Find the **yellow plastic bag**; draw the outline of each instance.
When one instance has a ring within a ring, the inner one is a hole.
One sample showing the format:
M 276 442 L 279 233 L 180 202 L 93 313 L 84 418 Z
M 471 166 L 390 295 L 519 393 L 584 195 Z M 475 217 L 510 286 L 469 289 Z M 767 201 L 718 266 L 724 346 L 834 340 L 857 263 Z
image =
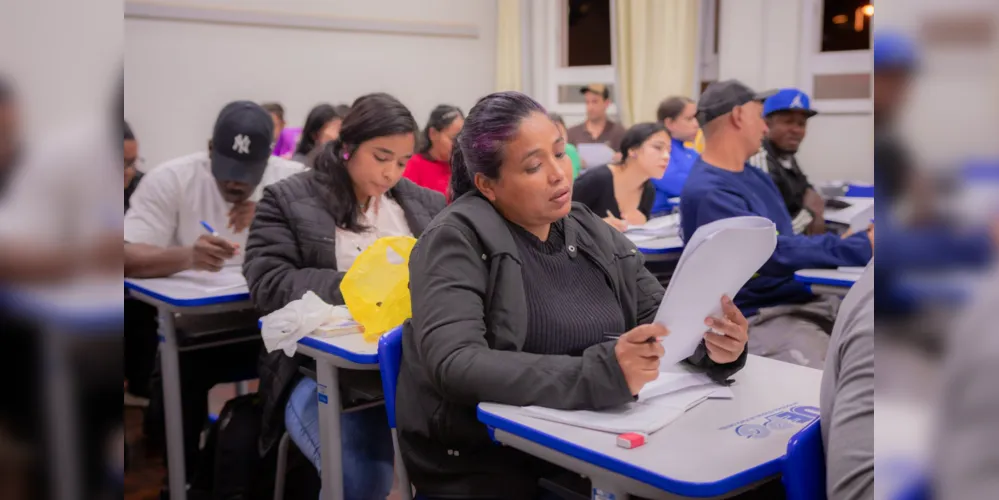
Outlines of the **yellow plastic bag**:
M 340 289 L 348 309 L 354 319 L 364 327 L 364 339 L 369 342 L 376 342 L 382 334 L 401 324 L 412 315 L 408 265 L 410 254 L 416 242 L 415 238 L 403 236 L 380 238 L 359 255 L 341 281 Z

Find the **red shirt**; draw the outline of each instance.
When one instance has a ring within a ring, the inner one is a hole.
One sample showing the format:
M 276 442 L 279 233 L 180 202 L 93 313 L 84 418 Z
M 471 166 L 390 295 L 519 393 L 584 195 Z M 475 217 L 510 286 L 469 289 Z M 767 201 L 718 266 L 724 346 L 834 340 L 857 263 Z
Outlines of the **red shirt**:
M 449 163 L 435 161 L 419 153 L 412 156 L 406 165 L 404 173 L 404 177 L 421 186 L 429 189 L 437 191 L 447 196 L 447 190 L 451 175 L 451 171 Z

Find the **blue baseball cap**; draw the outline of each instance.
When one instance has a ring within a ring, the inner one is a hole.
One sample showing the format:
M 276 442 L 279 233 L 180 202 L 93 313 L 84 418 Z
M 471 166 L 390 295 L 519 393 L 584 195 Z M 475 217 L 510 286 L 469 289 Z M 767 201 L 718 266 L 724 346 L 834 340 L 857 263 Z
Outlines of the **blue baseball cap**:
M 912 71 L 916 70 L 919 64 L 918 50 L 913 40 L 909 37 L 898 32 L 884 31 L 876 31 L 873 38 L 873 62 L 875 70 L 894 69 Z
M 804 112 L 808 118 L 819 113 L 810 107 L 810 99 L 808 95 L 799 89 L 793 88 L 786 88 L 780 90 L 775 94 L 764 101 L 763 116 L 768 116 L 773 113 L 780 111 L 787 111 L 791 110 Z

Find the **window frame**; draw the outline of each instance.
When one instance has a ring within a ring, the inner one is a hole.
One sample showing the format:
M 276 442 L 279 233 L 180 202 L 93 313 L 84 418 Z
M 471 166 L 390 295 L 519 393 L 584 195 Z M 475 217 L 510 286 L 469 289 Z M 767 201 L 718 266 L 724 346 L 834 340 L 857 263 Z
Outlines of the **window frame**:
M 828 114 L 864 114 L 873 112 L 873 97 L 862 99 L 817 99 L 814 95 L 814 78 L 819 75 L 868 74 L 873 75 L 873 55 L 871 50 L 821 52 L 821 44 L 824 0 L 805 0 L 802 5 L 801 18 L 801 32 L 802 48 L 799 52 L 799 88 L 813 97 L 812 104 L 815 109 Z M 873 77 L 870 96 L 873 96 Z

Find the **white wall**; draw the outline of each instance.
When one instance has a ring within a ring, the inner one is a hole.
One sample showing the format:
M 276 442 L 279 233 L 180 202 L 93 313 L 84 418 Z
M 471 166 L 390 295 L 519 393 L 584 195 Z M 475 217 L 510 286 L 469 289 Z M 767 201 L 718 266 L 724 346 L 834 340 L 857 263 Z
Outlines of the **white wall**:
M 125 114 L 139 138 L 141 153 L 149 166 L 205 147 L 218 111 L 227 102 L 238 99 L 282 102 L 290 125 L 301 126 L 309 109 L 318 102 L 347 103 L 366 92 L 385 91 L 395 95 L 408 106 L 422 127 L 435 104 L 452 103 L 467 111 L 477 99 L 493 90 L 495 65 L 495 0 L 363 0 L 326 0 L 322 2 L 303 0 L 198 0 L 197 6 L 220 9 L 250 10 L 371 21 L 398 21 L 472 26 L 478 31 L 476 37 L 452 37 L 254 26 L 125 17 Z
M 901 121 L 902 128 L 912 149 L 922 165 L 933 168 L 951 168 L 970 157 L 999 158 L 999 142 L 995 139 L 999 126 L 999 4 L 994 0 L 951 0 L 944 2 L 933 0 L 878 0 L 876 10 L 885 20 L 877 24 L 878 28 L 918 34 L 921 21 L 941 14 L 951 16 L 970 16 L 994 20 L 991 44 L 978 48 L 945 48 L 921 47 L 921 72 L 914 85 Z
M 721 0 L 719 51 L 719 76 L 721 80 L 735 78 L 758 90 L 801 86 L 800 55 L 803 50 L 802 17 L 802 3 L 809 0 Z M 873 182 L 873 115 L 869 113 L 822 113 L 822 108 L 817 106 L 820 114 L 809 120 L 807 136 L 797 156 L 802 167 L 813 182 L 833 180 L 855 180 Z

